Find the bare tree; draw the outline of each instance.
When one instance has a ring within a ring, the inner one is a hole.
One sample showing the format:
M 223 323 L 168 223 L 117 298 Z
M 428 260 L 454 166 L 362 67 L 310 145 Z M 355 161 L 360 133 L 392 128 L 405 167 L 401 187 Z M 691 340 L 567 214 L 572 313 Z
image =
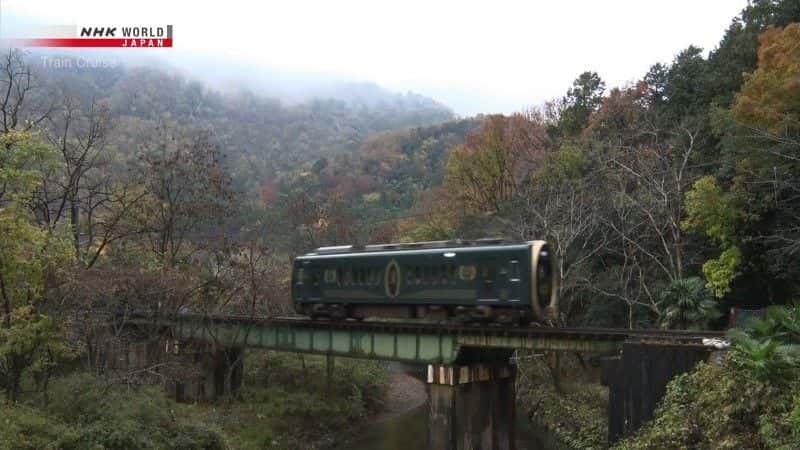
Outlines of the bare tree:
M 34 94 L 40 88 L 30 66 L 25 60 L 25 54 L 18 49 L 12 49 L 0 55 L 0 119 L 2 119 L 2 132 L 7 133 L 11 130 L 19 128 L 27 130 L 38 125 L 49 116 L 56 102 L 42 95 L 34 99 Z
M 698 136 L 696 131 L 686 128 L 663 130 L 641 123 L 638 131 L 617 141 L 609 151 L 605 171 L 607 179 L 611 184 L 608 208 L 602 219 L 609 232 L 609 240 L 605 252 L 618 264 L 604 273 L 605 277 L 612 273 L 617 282 L 615 288 L 605 289 L 602 282 L 588 284 L 594 292 L 624 301 L 628 307 L 628 326 L 634 327 L 634 309 L 642 306 L 659 318 L 662 312 L 653 290 L 658 282 L 669 284 L 686 278 L 687 269 L 693 262 L 693 255 L 686 255 L 687 239 L 681 225 L 684 220 L 683 200 L 698 176 L 698 172 L 691 162 Z
M 651 140 L 640 146 L 619 148 L 611 156 L 609 163 L 617 173 L 620 201 L 615 204 L 622 208 L 631 208 L 638 213 L 638 225 L 629 231 L 613 221 L 606 222 L 620 239 L 632 245 L 670 281 L 682 280 L 687 262 L 684 252 L 685 244 L 685 234 L 681 227 L 684 218 L 683 199 L 697 177 L 690 164 L 698 132 L 683 128 L 676 131 L 645 130 Z
M 166 126 L 160 126 L 156 140 L 141 155 L 137 170 L 139 181 L 147 193 L 147 198 L 137 205 L 137 217 L 150 239 L 153 251 L 167 266 L 173 267 L 181 256 L 191 255 L 195 249 L 190 242 L 192 237 L 198 237 L 212 225 L 220 226 L 234 202 L 234 194 L 230 185 L 230 179 L 221 164 L 221 153 L 212 133 L 202 130 L 193 130 L 178 132 Z
M 547 241 L 555 255 L 555 269 L 558 273 L 561 322 L 566 321 L 573 311 L 575 296 L 592 260 L 606 245 L 605 235 L 599 232 L 601 223 L 600 214 L 601 197 L 596 189 L 600 186 L 587 177 L 586 179 L 566 179 L 555 182 L 532 182 L 527 188 L 516 208 L 517 218 L 513 223 L 515 234 L 525 239 L 542 239 Z
M 209 326 L 206 331 L 214 342 L 213 348 L 225 358 L 224 387 L 224 397 L 231 398 L 236 396 L 234 379 L 240 372 L 244 357 L 244 350 L 255 327 L 255 319 L 259 317 L 269 317 L 287 313 L 289 309 L 288 299 L 289 275 L 287 268 L 291 266 L 288 256 L 277 254 L 264 243 L 265 230 L 260 228 L 261 233 L 248 232 L 242 241 L 222 245 L 210 254 L 210 272 L 214 275 L 202 297 L 200 306 L 204 314 L 211 319 L 217 314 L 236 316 L 249 319 L 228 330 L 222 335 L 217 334 L 218 329 Z

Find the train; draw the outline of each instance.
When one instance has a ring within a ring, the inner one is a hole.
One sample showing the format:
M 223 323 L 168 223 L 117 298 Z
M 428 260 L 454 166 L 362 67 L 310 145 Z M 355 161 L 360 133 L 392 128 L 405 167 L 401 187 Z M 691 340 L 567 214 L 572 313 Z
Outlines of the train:
M 314 319 L 325 318 L 336 320 L 378 318 L 393 318 L 488 322 L 515 324 L 551 324 L 558 315 L 558 299 L 557 276 L 550 248 L 545 241 L 509 241 L 501 239 L 481 239 L 468 241 L 463 240 L 371 245 L 349 245 L 321 247 L 294 259 L 291 282 L 291 296 L 296 312 Z

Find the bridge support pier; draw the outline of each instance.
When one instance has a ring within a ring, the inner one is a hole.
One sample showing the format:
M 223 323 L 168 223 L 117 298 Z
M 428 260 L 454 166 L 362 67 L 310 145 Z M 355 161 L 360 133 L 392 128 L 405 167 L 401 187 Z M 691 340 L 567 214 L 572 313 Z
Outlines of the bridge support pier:
M 242 386 L 244 369 L 244 354 L 242 348 L 221 348 L 213 345 L 193 343 L 188 345 L 190 348 L 181 352 L 191 359 L 183 359 L 182 364 L 185 369 L 185 373 L 175 373 L 174 378 L 166 387 L 169 396 L 173 397 L 178 401 L 190 402 L 195 401 L 212 401 L 227 395 L 237 397 Z
M 242 348 L 227 348 L 221 349 L 217 348 L 203 354 L 202 359 L 203 381 L 203 392 L 206 400 L 214 400 L 219 397 L 226 396 L 237 397 L 242 386 L 244 366 L 244 356 Z
M 515 450 L 515 387 L 516 367 L 507 363 L 450 366 L 438 365 L 429 365 L 427 381 L 430 404 L 428 432 L 428 450 Z

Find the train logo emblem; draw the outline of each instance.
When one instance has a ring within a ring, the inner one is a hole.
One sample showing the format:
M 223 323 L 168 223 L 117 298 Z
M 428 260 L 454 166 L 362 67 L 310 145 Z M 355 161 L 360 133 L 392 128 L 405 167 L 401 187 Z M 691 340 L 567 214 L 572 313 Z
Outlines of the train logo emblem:
M 391 298 L 395 298 L 399 294 L 400 284 L 400 270 L 396 260 L 392 259 L 389 263 L 386 269 L 385 282 L 386 294 Z

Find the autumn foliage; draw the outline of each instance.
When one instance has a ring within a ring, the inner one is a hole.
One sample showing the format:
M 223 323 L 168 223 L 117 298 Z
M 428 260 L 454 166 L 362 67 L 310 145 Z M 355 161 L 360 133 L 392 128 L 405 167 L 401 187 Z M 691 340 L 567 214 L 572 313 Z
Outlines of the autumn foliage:
M 485 119 L 479 131 L 468 136 L 463 145 L 453 149 L 448 160 L 447 173 L 447 186 L 465 206 L 476 211 L 499 212 L 514 196 L 522 182 L 538 160 L 543 156 L 546 142 L 546 134 L 544 125 L 534 117 L 517 114 L 510 116 L 491 116 Z
M 773 134 L 780 134 L 789 131 L 800 132 L 800 57 L 800 24 L 796 23 L 783 28 L 770 28 L 761 35 L 758 53 L 758 69 L 745 77 L 746 82 L 741 92 L 736 98 L 733 108 L 733 113 L 736 119 L 747 126 L 767 130 Z

